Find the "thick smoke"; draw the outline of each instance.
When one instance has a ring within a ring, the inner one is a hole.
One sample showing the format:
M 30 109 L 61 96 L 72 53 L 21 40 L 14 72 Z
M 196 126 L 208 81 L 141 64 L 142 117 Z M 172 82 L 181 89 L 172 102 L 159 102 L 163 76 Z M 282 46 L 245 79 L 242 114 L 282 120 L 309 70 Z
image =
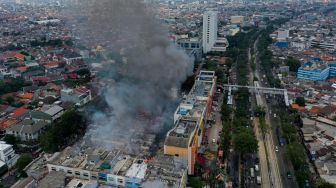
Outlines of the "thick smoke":
M 92 116 L 93 124 L 88 133 L 95 144 L 101 144 L 105 147 L 116 147 L 120 146 L 132 152 L 138 152 L 146 140 L 153 140 L 152 134 L 157 134 L 165 129 L 165 125 L 173 125 L 173 113 L 176 108 L 177 96 L 177 91 L 181 84 L 192 71 L 193 64 L 191 59 L 182 51 L 178 49 L 168 38 L 168 33 L 154 16 L 153 8 L 139 0 L 81 0 L 76 6 L 77 13 L 81 16 L 76 18 L 80 24 L 76 25 L 81 38 L 86 44 L 92 47 L 99 45 L 105 50 L 101 50 L 102 56 L 108 63 L 104 64 L 104 69 L 97 74 L 111 80 L 106 88 L 102 90 L 101 94 L 105 99 L 108 105 L 112 109 L 110 113 L 95 112 Z

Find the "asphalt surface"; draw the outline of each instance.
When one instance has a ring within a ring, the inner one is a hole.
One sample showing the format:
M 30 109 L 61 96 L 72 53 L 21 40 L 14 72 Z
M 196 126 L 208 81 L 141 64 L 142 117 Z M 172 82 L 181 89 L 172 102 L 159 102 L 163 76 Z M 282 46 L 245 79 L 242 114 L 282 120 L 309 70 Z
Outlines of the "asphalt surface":
M 282 113 L 277 111 L 277 107 L 276 109 L 277 103 L 284 101 L 278 96 L 269 96 L 266 101 L 265 95 L 262 95 L 262 101 L 264 105 L 266 113 L 266 123 L 271 127 L 265 139 L 266 144 L 267 152 L 269 152 L 268 159 L 269 157 L 270 170 L 271 170 L 269 175 L 271 180 L 271 187 L 297 188 L 298 187 L 297 183 L 294 178 L 292 163 L 285 159 L 284 153 L 284 149 L 279 145 L 278 137 L 276 133 L 277 127 L 280 127 L 280 121 L 277 114 Z M 259 81 L 260 87 L 269 87 L 269 86 L 266 80 L 261 74 L 262 72 L 260 68 L 259 62 L 255 59 L 256 68 L 255 75 Z M 292 178 L 287 178 L 287 172 L 290 172 L 292 174 Z M 275 146 L 279 147 L 279 151 L 275 151 Z M 258 49 L 256 47 L 257 40 L 254 45 L 254 49 Z M 256 52 L 256 57 L 258 57 L 258 52 Z

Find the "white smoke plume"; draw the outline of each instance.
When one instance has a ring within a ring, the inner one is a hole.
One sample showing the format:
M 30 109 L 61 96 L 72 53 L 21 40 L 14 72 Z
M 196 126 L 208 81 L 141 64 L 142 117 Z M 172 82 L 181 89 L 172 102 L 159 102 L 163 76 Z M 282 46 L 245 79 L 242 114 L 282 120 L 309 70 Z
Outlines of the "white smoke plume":
M 97 112 L 91 115 L 93 123 L 88 132 L 95 144 L 100 144 L 105 147 L 122 147 L 131 152 L 139 152 L 141 146 L 146 145 L 146 141 L 153 140 L 153 135 L 160 133 L 166 124 L 173 126 L 173 114 L 178 100 L 176 93 L 181 84 L 192 71 L 193 62 L 184 52 L 176 47 L 168 38 L 168 33 L 155 17 L 151 6 L 146 4 L 139 0 L 82 0 L 75 3 L 73 8 L 80 23 L 76 26 L 81 38 L 89 45 L 101 45 L 106 50 L 102 53 L 105 59 L 112 59 L 116 62 L 105 66 L 101 73 L 107 78 L 113 80 L 101 93 L 111 109 L 111 113 Z

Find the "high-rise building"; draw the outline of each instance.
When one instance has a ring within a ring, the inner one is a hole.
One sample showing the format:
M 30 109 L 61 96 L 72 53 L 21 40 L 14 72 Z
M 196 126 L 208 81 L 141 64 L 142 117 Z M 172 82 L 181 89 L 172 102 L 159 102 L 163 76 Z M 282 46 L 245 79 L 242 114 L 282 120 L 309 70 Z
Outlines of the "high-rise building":
M 212 10 L 210 11 L 206 11 L 203 16 L 203 52 L 205 53 L 209 52 L 214 45 L 216 41 L 217 37 L 218 25 L 218 12 L 216 11 L 212 11 Z
M 217 35 L 218 29 L 218 12 L 213 10 L 209 10 L 204 13 L 203 18 L 203 44 L 203 53 L 207 53 L 211 51 L 226 51 L 226 47 L 228 46 L 228 41 L 224 38 L 218 38 L 218 33 Z

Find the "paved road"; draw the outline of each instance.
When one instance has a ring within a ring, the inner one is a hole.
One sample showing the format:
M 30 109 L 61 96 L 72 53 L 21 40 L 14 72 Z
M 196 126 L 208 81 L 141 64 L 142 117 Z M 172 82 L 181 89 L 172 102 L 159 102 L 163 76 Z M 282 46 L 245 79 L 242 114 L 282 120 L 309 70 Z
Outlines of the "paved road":
M 212 152 L 218 153 L 217 152 L 218 147 L 217 140 L 218 142 L 220 137 L 219 133 L 222 129 L 222 123 L 221 118 L 220 109 L 223 99 L 223 95 L 221 94 L 219 94 L 218 101 L 217 111 L 213 111 L 215 122 L 212 126 L 212 127 L 208 129 L 208 141 L 209 145 L 208 149 Z M 215 141 L 215 143 L 213 143 L 213 138 Z
M 258 141 L 258 152 L 260 163 L 260 169 L 262 182 L 261 187 L 264 188 L 271 188 L 271 184 L 269 177 L 269 169 L 267 160 L 266 153 L 265 143 L 259 126 L 259 120 L 258 118 L 254 118 L 253 122 L 254 126 L 254 130 Z
M 268 187 L 270 186 L 276 188 L 281 188 L 283 187 L 282 182 L 282 180 L 279 168 L 278 160 L 276 154 L 274 142 L 273 133 L 272 131 L 266 133 L 264 138 L 263 140 L 265 144 L 264 144 L 266 151 L 266 155 L 268 162 L 268 166 L 269 184 L 267 178 L 265 179 L 265 173 L 268 171 L 262 170 L 262 182 L 265 180 L 265 184 L 261 184 L 264 185 L 261 187 Z M 256 65 L 256 71 L 255 71 L 253 76 L 257 78 L 260 86 L 264 86 L 263 85 L 260 80 L 261 80 L 259 65 L 256 57 L 253 60 Z M 264 107 L 266 112 L 270 111 L 268 110 L 264 96 L 260 96 L 259 101 L 263 104 L 260 104 Z M 258 51 L 256 51 L 257 47 L 258 39 L 257 39 L 254 44 L 254 48 L 256 56 L 257 58 L 258 56 Z M 273 126 L 270 122 L 269 114 L 267 113 L 265 118 L 268 125 Z M 262 158 L 261 154 L 259 156 Z M 249 55 L 250 57 L 251 59 L 251 55 Z M 251 75 L 250 78 L 251 80 Z
M 283 186 L 286 188 L 298 188 L 298 184 L 295 180 L 294 171 L 292 165 L 290 161 L 285 159 L 284 147 L 279 146 L 279 152 L 277 153 L 278 163 L 281 168 L 280 169 L 280 173 L 282 177 Z M 282 100 L 276 100 L 278 99 L 272 97 L 269 103 L 267 103 L 268 107 L 269 110 L 270 108 L 272 112 L 270 115 L 270 120 L 272 127 L 271 131 L 273 131 L 273 136 L 273 142 L 279 145 L 278 139 L 276 131 L 277 128 L 280 128 L 280 121 L 278 117 L 281 112 L 277 112 L 277 101 L 282 102 Z M 287 178 L 287 172 L 291 172 L 292 176 L 292 179 Z M 273 114 L 277 114 L 276 118 Z

